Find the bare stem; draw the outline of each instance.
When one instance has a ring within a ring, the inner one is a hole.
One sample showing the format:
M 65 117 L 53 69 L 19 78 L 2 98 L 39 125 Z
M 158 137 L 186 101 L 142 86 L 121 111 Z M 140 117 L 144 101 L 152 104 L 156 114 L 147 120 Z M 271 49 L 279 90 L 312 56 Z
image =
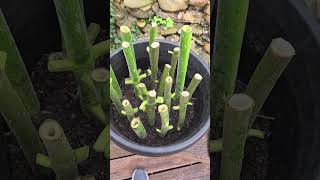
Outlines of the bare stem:
M 184 88 L 188 65 L 190 52 L 191 48 L 192 34 L 192 29 L 189 25 L 185 25 L 182 27 L 182 31 L 180 45 L 180 52 L 178 66 L 177 77 L 176 79 L 175 98 L 179 98 L 181 93 L 182 92 Z
M 129 121 L 131 121 L 134 117 L 134 111 L 131 105 L 129 100 L 126 99 L 122 101 L 122 105 L 124 109 L 126 115 Z
M 112 83 L 113 79 L 110 79 L 110 97 L 116 108 L 119 113 L 121 113 L 122 109 L 123 109 L 120 98 L 115 90 L 112 85 Z
M 169 64 L 165 64 L 164 69 L 162 73 L 161 79 L 160 82 L 157 93 L 158 93 L 158 96 L 163 96 L 165 83 L 166 78 L 169 74 L 171 67 Z
M 159 42 L 155 42 L 151 44 L 150 48 L 149 57 L 151 64 L 151 89 L 156 89 L 157 84 L 156 79 L 157 81 L 158 68 L 159 54 L 160 44 Z
M 78 175 L 78 171 L 76 159 L 75 155 L 60 125 L 56 121 L 52 120 L 47 120 L 39 127 L 39 133 L 42 140 L 47 150 L 50 159 L 51 167 L 54 171 L 58 179 L 75 179 Z
M 175 75 L 175 73 L 178 62 L 179 57 L 180 49 L 179 47 L 175 47 L 173 51 L 174 52 L 168 52 L 171 53 L 172 57 L 171 55 L 171 69 L 169 75 L 172 77 L 176 76 Z
M 221 174 L 222 180 L 239 180 L 241 171 L 243 158 L 244 154 L 245 143 L 247 138 L 249 124 L 249 120 L 251 115 L 254 104 L 254 100 L 250 97 L 244 94 L 236 94 L 231 97 L 226 106 L 224 115 L 223 128 L 223 147 L 222 158 L 221 165 L 222 163 Z
M 171 76 L 167 76 L 165 80 L 164 95 L 164 102 L 167 106 L 170 111 L 171 107 L 171 98 L 172 94 L 171 89 L 172 91 L 172 86 L 173 80 Z
M 131 126 L 131 127 L 136 134 L 139 138 L 144 139 L 147 137 L 147 133 L 139 117 L 135 117 L 137 118 L 133 118 L 130 124 Z
M 182 91 L 184 92 L 181 92 L 179 110 L 179 118 L 177 128 L 178 132 L 179 131 L 181 130 L 184 124 L 185 119 L 187 110 L 187 106 L 189 101 L 190 95 L 190 93 L 186 91 Z
M 156 93 L 157 95 L 156 91 L 152 90 L 153 91 L 149 91 L 147 99 L 146 110 L 148 118 L 148 122 L 150 126 L 154 126 L 155 122 L 155 111 L 156 97 Z
M 295 54 L 295 50 L 290 43 L 281 38 L 277 38 L 272 41 L 270 45 L 262 59 L 256 69 L 247 86 L 246 93 L 250 96 L 255 100 L 255 104 L 252 115 L 250 121 L 250 127 L 252 126 L 256 118 L 256 117 L 277 81 Z
M 160 135 L 161 137 L 165 137 L 165 136 L 169 130 L 173 129 L 173 126 L 169 124 L 170 122 L 169 117 L 169 113 L 168 106 L 164 104 L 158 107 L 158 112 L 160 113 L 162 125 L 161 124 L 161 129 L 156 129 L 156 130 Z

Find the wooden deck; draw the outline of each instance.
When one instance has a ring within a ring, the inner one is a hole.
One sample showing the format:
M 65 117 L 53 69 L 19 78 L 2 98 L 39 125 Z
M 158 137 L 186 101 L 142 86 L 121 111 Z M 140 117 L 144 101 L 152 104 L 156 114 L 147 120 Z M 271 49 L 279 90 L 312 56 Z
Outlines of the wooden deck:
M 184 151 L 174 155 L 161 157 L 148 157 L 136 155 L 122 149 L 116 145 L 112 141 L 111 144 L 110 177 L 111 180 L 116 180 L 131 179 L 131 176 L 135 168 L 145 168 L 149 174 L 150 180 L 210 180 L 210 160 L 208 155 L 207 144 L 207 136 L 205 136 L 200 140 L 196 144 Z

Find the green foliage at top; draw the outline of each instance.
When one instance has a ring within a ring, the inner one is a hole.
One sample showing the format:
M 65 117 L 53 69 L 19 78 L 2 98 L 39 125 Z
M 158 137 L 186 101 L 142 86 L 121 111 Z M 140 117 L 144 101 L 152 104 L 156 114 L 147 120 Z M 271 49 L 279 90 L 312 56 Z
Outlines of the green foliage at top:
M 167 19 L 162 19 L 162 18 L 158 16 L 154 16 L 154 17 L 149 19 L 150 22 L 153 22 L 158 24 L 159 25 L 163 25 L 165 29 L 169 28 L 174 26 L 174 22 L 171 17 L 165 18 Z

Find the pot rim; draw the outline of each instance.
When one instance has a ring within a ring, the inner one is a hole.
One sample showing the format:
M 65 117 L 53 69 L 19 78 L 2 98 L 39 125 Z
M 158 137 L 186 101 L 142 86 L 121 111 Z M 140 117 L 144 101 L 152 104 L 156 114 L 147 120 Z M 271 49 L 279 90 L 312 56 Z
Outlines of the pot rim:
M 175 142 L 177 143 L 161 146 L 153 147 L 142 145 L 136 144 L 138 143 L 133 143 L 132 141 L 120 134 L 115 131 L 112 127 L 111 125 L 110 129 L 110 136 L 112 141 L 119 146 L 124 149 L 130 152 L 134 152 L 136 154 L 147 156 L 160 156 L 171 155 L 184 150 L 190 147 L 194 144 L 205 135 L 208 130 L 210 126 L 210 112 L 207 118 L 207 119 L 202 127 L 194 134 L 188 138 L 185 139 L 180 142 Z M 190 54 L 192 54 L 205 69 L 210 74 L 209 66 L 203 61 L 201 57 L 191 51 Z M 158 42 L 170 44 L 177 47 L 179 46 L 175 43 L 169 41 L 157 39 Z M 113 56 L 123 50 L 121 49 L 123 48 L 119 48 L 112 53 L 111 53 L 110 57 L 110 61 Z M 139 40 L 135 42 L 134 41 L 133 45 L 150 42 L 148 41 L 150 40 Z

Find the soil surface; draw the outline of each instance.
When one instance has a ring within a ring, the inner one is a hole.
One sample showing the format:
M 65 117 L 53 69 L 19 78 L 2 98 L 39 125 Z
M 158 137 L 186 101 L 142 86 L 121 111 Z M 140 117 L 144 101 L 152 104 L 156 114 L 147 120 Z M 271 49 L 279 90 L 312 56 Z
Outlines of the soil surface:
M 78 165 L 80 175 L 94 175 L 97 180 L 104 180 L 109 178 L 109 161 L 104 157 L 103 153 L 98 153 L 93 150 L 92 147 L 97 138 L 105 126 L 95 119 L 90 119 L 82 113 L 79 103 L 79 97 L 77 94 L 77 85 L 72 73 L 71 72 L 53 73 L 48 72 L 47 67 L 47 55 L 43 55 L 33 66 L 31 70 L 29 71 L 37 94 L 39 98 L 41 106 L 41 112 L 39 116 L 33 120 L 37 130 L 44 120 L 50 118 L 55 120 L 61 125 L 70 144 L 74 149 L 84 146 L 90 146 L 90 151 L 89 158 Z M 5 122 L 0 115 L 0 139 L 1 147 L 9 151 L 3 151 L 0 157 L 7 156 L 4 160 L 8 160 L 8 168 L 9 180 L 54 180 L 55 178 L 53 171 L 40 167 L 39 168 L 45 175 L 37 177 L 33 174 L 21 150 L 18 145 L 14 136 L 10 134 Z M 108 57 L 107 55 L 97 60 L 97 67 L 106 67 Z M 99 36 L 97 42 L 104 40 L 106 31 L 102 31 Z
M 123 135 L 132 141 L 142 145 L 153 146 L 159 146 L 171 144 L 180 141 L 189 136 L 193 131 L 199 127 L 200 123 L 200 114 L 195 112 L 200 112 L 200 107 L 197 101 L 197 93 L 195 92 L 191 101 L 193 104 L 192 106 L 188 106 L 185 122 L 183 128 L 179 131 L 177 130 L 177 126 L 179 114 L 179 111 L 170 110 L 170 125 L 173 125 L 174 128 L 167 132 L 166 136 L 162 138 L 156 131 L 156 128 L 161 129 L 161 119 L 160 114 L 156 110 L 156 118 L 154 127 L 148 126 L 147 113 L 140 111 L 134 115 L 140 118 L 148 134 L 146 139 L 142 139 L 138 137 L 130 127 L 130 123 L 126 116 L 120 115 L 120 114 L 113 105 L 111 114 L 113 127 Z M 123 80 L 120 85 L 124 96 L 122 100 L 127 99 L 129 100 L 133 108 L 139 107 L 142 101 L 135 97 L 132 85 L 125 85 Z M 150 77 L 149 77 L 141 81 L 146 84 L 147 89 L 149 90 L 151 84 Z M 180 103 L 177 101 L 172 101 L 171 107 Z M 172 91 L 174 91 L 175 83 L 173 83 Z M 159 80 L 161 76 L 159 74 L 158 78 Z

